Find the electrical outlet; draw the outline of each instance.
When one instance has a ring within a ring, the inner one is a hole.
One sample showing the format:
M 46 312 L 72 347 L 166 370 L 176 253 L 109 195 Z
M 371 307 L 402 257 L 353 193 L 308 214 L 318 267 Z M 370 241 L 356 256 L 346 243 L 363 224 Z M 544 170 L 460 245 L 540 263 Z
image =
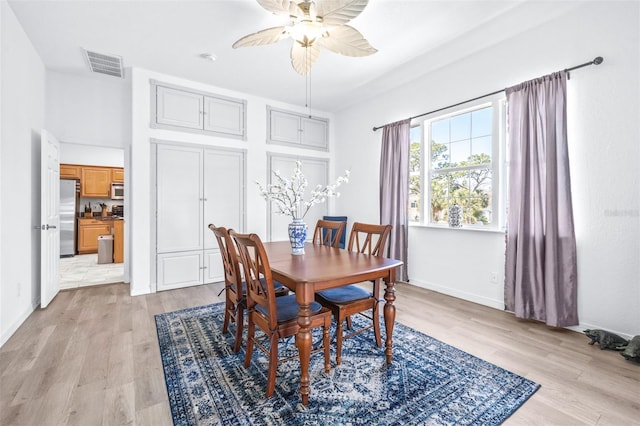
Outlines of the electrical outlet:
M 491 272 L 490 275 L 490 282 L 494 284 L 497 284 L 498 282 L 498 273 L 496 272 Z

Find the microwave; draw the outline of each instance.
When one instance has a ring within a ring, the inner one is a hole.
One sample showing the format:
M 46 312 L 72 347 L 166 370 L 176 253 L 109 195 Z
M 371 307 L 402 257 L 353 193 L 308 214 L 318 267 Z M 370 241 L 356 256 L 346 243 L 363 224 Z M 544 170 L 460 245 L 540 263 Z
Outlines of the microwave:
M 124 198 L 124 184 L 122 183 L 112 183 L 111 186 L 111 199 L 114 200 L 123 200 Z

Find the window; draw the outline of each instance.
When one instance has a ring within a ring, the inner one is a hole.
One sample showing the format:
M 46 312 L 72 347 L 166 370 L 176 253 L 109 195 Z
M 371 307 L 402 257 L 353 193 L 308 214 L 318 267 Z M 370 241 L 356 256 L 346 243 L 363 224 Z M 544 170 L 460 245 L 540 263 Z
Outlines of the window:
M 447 225 L 449 218 L 449 207 L 456 204 L 462 208 L 462 222 L 464 227 L 499 227 L 504 215 L 500 213 L 502 194 L 501 162 L 504 143 L 504 99 L 497 99 L 493 101 L 441 115 L 428 117 L 412 126 L 411 135 L 409 187 L 409 221 L 427 225 Z

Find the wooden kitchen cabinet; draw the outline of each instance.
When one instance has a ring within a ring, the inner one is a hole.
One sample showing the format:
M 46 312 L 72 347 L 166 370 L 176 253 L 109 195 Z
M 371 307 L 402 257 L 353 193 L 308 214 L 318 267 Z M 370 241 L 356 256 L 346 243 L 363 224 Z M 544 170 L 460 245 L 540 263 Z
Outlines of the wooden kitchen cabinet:
M 113 254 L 114 263 L 123 263 L 124 259 L 124 220 L 113 220 L 114 238 L 114 256 Z
M 111 171 L 111 180 L 112 182 L 123 183 L 124 181 L 124 169 L 122 168 L 112 168 Z
M 98 235 L 111 234 L 111 228 L 112 224 L 109 222 L 96 219 L 90 219 L 78 218 L 78 253 L 81 254 L 98 253 Z
M 110 198 L 111 194 L 111 188 L 112 170 L 108 167 L 83 166 L 81 169 L 81 197 L 91 197 Z
M 60 164 L 60 179 L 81 179 L 81 166 L 68 164 Z

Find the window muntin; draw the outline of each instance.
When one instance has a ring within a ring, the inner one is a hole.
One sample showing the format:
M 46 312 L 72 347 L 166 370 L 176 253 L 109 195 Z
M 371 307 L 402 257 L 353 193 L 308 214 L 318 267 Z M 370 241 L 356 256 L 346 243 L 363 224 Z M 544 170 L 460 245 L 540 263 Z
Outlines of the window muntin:
M 488 227 L 497 228 L 502 217 L 500 213 L 500 166 L 503 129 L 503 100 L 498 99 L 491 102 L 443 115 L 428 118 L 412 126 L 410 136 L 411 145 L 410 166 L 409 220 L 415 224 L 442 225 L 448 224 L 448 208 L 455 203 L 462 207 L 463 218 L 462 222 L 464 227 Z

